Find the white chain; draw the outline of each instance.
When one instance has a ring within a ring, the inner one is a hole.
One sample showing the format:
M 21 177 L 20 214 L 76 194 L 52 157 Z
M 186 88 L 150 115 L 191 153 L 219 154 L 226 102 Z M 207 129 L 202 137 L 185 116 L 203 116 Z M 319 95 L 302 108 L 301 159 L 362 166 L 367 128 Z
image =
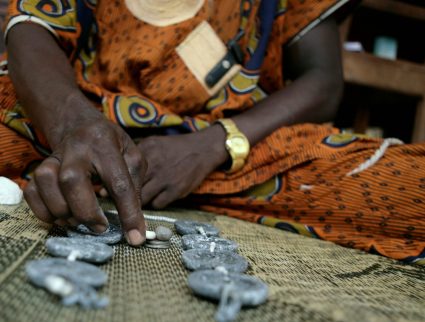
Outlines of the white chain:
M 353 170 L 346 174 L 346 176 L 351 176 L 355 174 L 357 174 L 371 167 L 381 159 L 384 155 L 388 147 L 392 146 L 393 145 L 400 145 L 404 144 L 402 141 L 396 138 L 386 138 L 381 145 L 370 158 L 361 164 Z
M 351 176 L 358 173 L 362 172 L 371 167 L 379 161 L 384 155 L 389 146 L 396 145 L 401 145 L 405 143 L 397 138 L 385 138 L 379 148 L 375 152 L 370 158 L 346 174 L 346 176 Z M 314 187 L 314 185 L 301 184 L 299 187 L 299 190 L 304 191 L 312 190 Z

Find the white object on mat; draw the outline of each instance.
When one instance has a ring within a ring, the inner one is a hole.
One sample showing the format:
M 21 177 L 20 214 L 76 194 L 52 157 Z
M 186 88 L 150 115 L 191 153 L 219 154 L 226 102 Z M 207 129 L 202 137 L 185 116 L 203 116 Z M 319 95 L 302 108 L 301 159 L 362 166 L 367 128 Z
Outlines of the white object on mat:
M 19 204 L 22 200 L 23 196 L 23 192 L 18 185 L 9 179 L 5 177 L 0 177 L 0 205 L 15 205 Z
M 146 233 L 146 239 L 151 240 L 157 239 L 156 238 L 156 233 L 153 231 L 151 231 L 147 230 Z
M 150 215 L 144 214 L 144 217 L 146 220 L 159 221 L 171 223 L 173 223 L 178 220 L 177 219 L 169 217 L 164 216 L 160 216 Z M 116 214 L 118 215 L 118 211 L 116 210 L 106 210 L 111 213 Z

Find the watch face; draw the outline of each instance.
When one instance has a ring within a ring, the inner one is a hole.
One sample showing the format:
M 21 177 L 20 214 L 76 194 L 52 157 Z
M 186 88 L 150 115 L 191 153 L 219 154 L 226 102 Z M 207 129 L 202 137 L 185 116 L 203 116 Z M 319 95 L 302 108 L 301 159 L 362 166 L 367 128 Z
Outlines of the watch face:
M 242 154 L 247 153 L 247 143 L 245 138 L 240 136 L 233 136 L 232 138 L 228 139 L 226 143 L 227 143 L 228 147 L 235 153 L 238 154 Z

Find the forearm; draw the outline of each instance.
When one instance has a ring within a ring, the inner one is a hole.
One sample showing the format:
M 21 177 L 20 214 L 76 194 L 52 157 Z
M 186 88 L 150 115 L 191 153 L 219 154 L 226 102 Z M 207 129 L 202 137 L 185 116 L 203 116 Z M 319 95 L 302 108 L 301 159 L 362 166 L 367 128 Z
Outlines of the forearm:
M 270 96 L 245 113 L 238 115 L 234 119 L 240 129 L 248 138 L 252 145 L 256 143 L 280 127 L 300 123 L 310 122 L 315 123 L 330 121 L 333 117 L 342 96 L 343 86 L 342 66 L 341 59 L 338 26 L 334 20 L 330 19 L 321 23 L 296 43 L 289 47 L 285 48 L 284 67 L 285 78 L 293 80 L 291 84 Z
M 293 80 L 291 84 L 279 91 L 274 93 L 250 109 L 232 118 L 240 130 L 248 137 L 251 147 L 281 127 L 298 123 L 309 122 L 317 123 L 331 120 L 336 110 L 342 95 L 343 87 L 342 67 L 341 60 L 338 28 L 334 20 L 326 20 L 289 48 L 285 48 L 285 60 L 284 73 L 287 78 Z M 217 138 L 213 145 L 217 145 L 217 150 L 224 148 L 225 133 L 221 126 L 215 125 L 206 130 L 213 137 Z M 220 153 L 227 158 L 227 154 Z
M 38 25 L 30 24 L 19 24 L 9 32 L 7 45 L 9 56 L 9 72 L 19 99 L 24 108 L 34 123 L 46 137 L 52 148 L 56 146 L 65 134 L 66 129 L 79 122 L 83 114 L 86 119 L 101 117 L 100 113 L 95 110 L 90 103 L 79 89 L 76 83 L 73 70 L 65 54 L 48 31 Z
M 280 127 L 300 123 L 310 122 L 315 123 L 323 122 L 331 120 L 335 112 L 342 94 L 342 81 L 339 81 L 339 77 L 334 78 L 326 76 L 324 71 L 316 70 L 312 70 L 296 80 L 286 88 L 273 94 L 249 110 L 233 118 L 238 127 L 247 137 L 252 146 L 267 136 Z

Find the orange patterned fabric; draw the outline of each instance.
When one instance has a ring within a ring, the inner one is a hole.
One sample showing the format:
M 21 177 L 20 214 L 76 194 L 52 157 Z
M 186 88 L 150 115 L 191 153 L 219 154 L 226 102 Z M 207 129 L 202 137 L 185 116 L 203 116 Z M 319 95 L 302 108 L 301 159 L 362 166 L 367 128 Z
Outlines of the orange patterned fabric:
M 260 1 L 248 0 L 239 1 L 215 0 L 212 8 L 207 1 L 195 17 L 181 23 L 164 27 L 155 27 L 139 20 L 132 15 L 121 0 L 99 0 L 95 6 L 91 1 L 70 1 L 12 0 L 9 6 L 9 23 L 19 16 L 34 17 L 53 33 L 72 62 L 79 85 L 106 117 L 126 128 L 160 128 L 183 132 L 196 131 L 206 127 L 214 120 L 249 108 L 269 94 L 284 87 L 284 78 L 282 74 L 282 56 L 285 44 L 296 39 L 309 27 L 352 0 L 277 0 L 267 44 L 263 47 L 264 33 L 259 22 L 262 10 Z M 419 263 L 423 261 L 425 244 L 425 174 L 424 145 L 406 145 L 389 148 L 380 161 L 372 167 L 357 175 L 349 176 L 345 175 L 372 155 L 382 142 L 361 137 L 339 135 L 339 130 L 326 126 L 306 124 L 280 129 L 252 148 L 247 165 L 239 172 L 231 175 L 221 172 L 212 173 L 191 197 L 191 204 L 212 211 L 332 241 L 341 245 L 375 252 L 393 258 Z M 200 22 L 208 21 L 225 44 L 242 28 L 244 35 L 238 40 L 244 54 L 243 69 L 215 96 L 210 98 L 174 50 Z M 34 168 L 48 153 L 48 145 L 28 118 L 17 100 L 9 76 L 0 76 L 0 173 L 24 184 Z M 81 3 L 92 16 L 94 24 L 80 18 Z M 83 51 L 76 47 L 88 34 Z M 249 14 L 244 18 L 240 8 L 241 1 Z
M 0 176 L 6 176 L 13 179 L 22 186 L 25 186 L 27 181 L 29 178 L 28 174 L 32 172 L 35 168 L 43 159 L 41 155 L 34 147 L 31 141 L 25 139 L 14 131 L 0 123 Z
M 241 1 L 215 0 L 212 8 L 206 0 L 203 7 L 194 18 L 175 25 L 159 28 L 140 21 L 129 12 L 124 1 L 98 1 L 96 8 L 89 7 L 96 23 L 95 27 L 85 26 L 83 21 L 78 21 L 77 3 L 83 1 L 57 1 L 44 5 L 43 0 L 12 0 L 9 6 L 9 22 L 18 16 L 31 16 L 43 20 L 54 32 L 63 48 L 71 58 L 76 58 L 74 64 L 76 77 L 79 85 L 97 104 L 109 119 L 126 127 L 140 128 L 176 126 L 188 131 L 195 131 L 206 127 L 211 122 L 223 117 L 233 110 L 242 110 L 250 107 L 257 101 L 265 97 L 266 93 L 271 93 L 283 87 L 283 78 L 279 67 L 282 63 L 282 46 L 309 24 L 326 14 L 345 0 L 294 0 L 290 1 L 278 0 L 275 18 L 267 47 L 266 56 L 261 68 L 252 70 L 245 67 L 239 75 L 215 97 L 210 98 L 206 92 L 176 53 L 175 49 L 201 21 L 207 20 L 225 43 L 235 36 L 240 26 L 241 14 L 240 7 Z M 239 42 L 245 57 L 245 62 L 249 61 L 261 38 L 257 16 L 260 1 L 248 0 L 252 7 L 244 29 L 244 35 Z M 76 57 L 76 46 L 83 29 L 91 29 L 87 47 Z M 9 83 L 8 77 L 0 77 L 0 83 Z M 9 105 L 3 109 L 15 109 Z
M 356 248 L 390 257 L 424 264 L 425 236 L 425 144 L 402 145 L 389 148 L 377 163 L 365 171 L 349 176 L 347 174 L 373 155 L 383 141 L 360 136 L 340 134 L 333 128 L 309 124 L 280 129 L 255 147 L 249 158 L 249 163 L 242 172 L 227 176 L 222 173 L 215 173 L 207 179 L 198 191 L 199 195 L 190 201 L 199 205 L 202 209 L 242 219 L 265 224 L 334 242 L 347 247 Z M 257 183 L 254 187 L 249 183 Z

